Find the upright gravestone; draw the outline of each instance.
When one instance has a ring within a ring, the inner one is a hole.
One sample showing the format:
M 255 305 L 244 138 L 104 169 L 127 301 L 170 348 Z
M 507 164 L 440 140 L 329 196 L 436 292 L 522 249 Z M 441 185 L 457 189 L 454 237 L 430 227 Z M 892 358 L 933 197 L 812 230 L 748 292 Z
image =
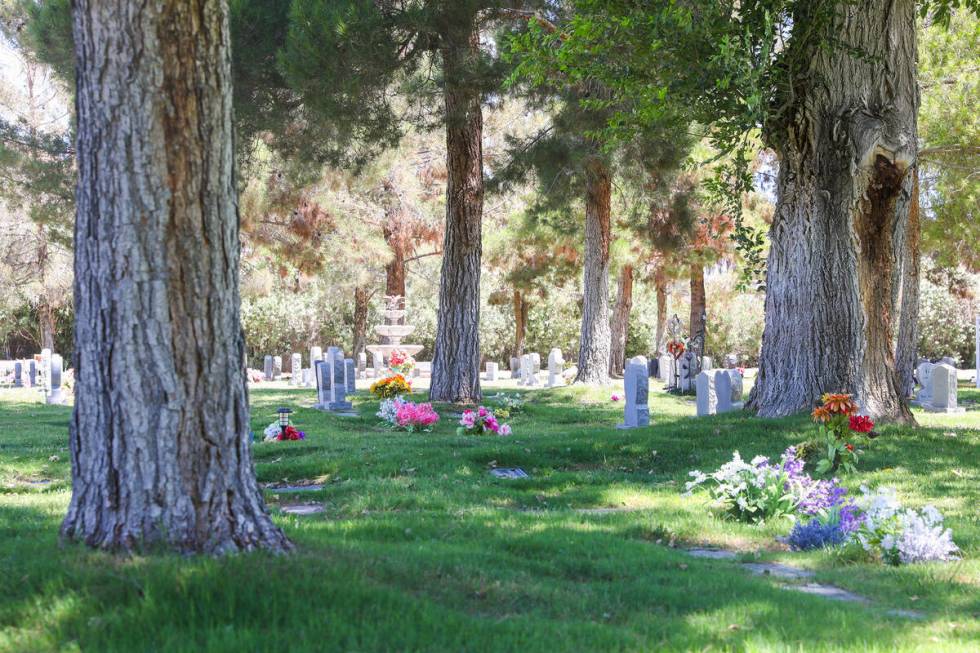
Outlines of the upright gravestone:
M 323 360 L 323 355 L 321 347 L 317 346 L 312 346 L 310 349 L 310 354 L 311 368 L 315 368 L 315 362 L 319 360 Z
M 352 408 L 352 404 L 346 400 L 347 387 L 347 366 L 343 356 L 343 352 L 338 347 L 329 347 L 324 361 L 317 361 L 317 375 L 318 402 L 315 407 L 321 410 L 332 411 L 348 410 Z
M 485 380 L 490 381 L 496 381 L 498 376 L 498 364 L 495 362 L 489 362 L 489 360 L 486 364 Z
M 281 356 L 273 356 L 273 377 L 277 380 L 281 378 L 283 370 L 283 362 Z
M 536 353 L 530 353 L 530 358 L 532 366 L 532 374 L 536 376 L 541 370 L 541 358 L 540 354 Z
M 308 368 L 302 368 L 302 385 L 305 387 L 311 387 L 314 385 L 313 380 L 313 374 L 315 370 Z
M 707 370 L 699 373 L 696 377 L 696 408 L 698 416 L 704 416 L 718 413 L 718 398 L 715 387 L 715 376 L 713 371 Z
M 709 356 L 702 356 L 701 361 L 701 370 L 713 370 L 713 359 Z
M 51 359 L 52 353 L 50 349 L 44 348 L 41 352 L 41 357 L 40 361 L 39 372 L 42 377 L 40 381 L 42 385 L 45 396 L 47 396 L 50 392 L 51 387 L 50 383 Z
M 975 384 L 978 389 L 980 389 L 980 314 L 977 313 L 975 327 Z
M 522 365 L 522 357 L 510 357 L 510 370 L 512 379 L 521 379 Z
M 525 354 L 521 360 L 521 384 L 530 387 L 539 385 L 538 379 L 535 373 L 535 365 L 531 354 Z
M 737 367 L 739 360 L 737 355 L 733 353 L 730 353 L 725 355 L 725 368 L 732 369 Z
M 266 355 L 264 358 L 264 381 L 272 381 L 274 378 L 274 366 L 273 357 L 270 355 Z
M 57 354 L 52 354 L 50 358 L 50 368 L 48 377 L 49 379 L 50 390 L 46 398 L 46 404 L 63 404 L 65 400 L 62 391 L 62 384 L 63 362 L 62 357 Z
M 354 359 L 347 358 L 349 359 L 344 359 L 346 382 L 347 386 L 346 391 L 346 395 L 352 395 L 356 393 L 356 365 Z
M 695 384 L 693 379 L 696 355 L 689 351 L 683 354 L 677 361 L 677 389 L 682 392 L 689 392 Z
M 618 428 L 625 429 L 649 426 L 649 409 L 648 404 L 649 386 L 648 367 L 646 357 L 638 356 L 628 360 L 624 372 L 625 401 L 624 412 L 624 423 L 619 425 Z
M 564 363 L 563 355 L 560 348 L 554 348 L 549 352 L 548 363 L 548 380 L 547 387 L 551 387 L 564 386 L 564 379 L 562 375 Z
M 726 370 L 731 380 L 731 400 L 735 409 L 741 409 L 743 406 L 742 402 L 743 388 L 743 375 L 736 369 Z
M 357 364 L 357 374 L 358 378 L 363 379 L 367 379 L 367 353 L 363 352 L 358 353 Z
M 922 406 L 929 412 L 955 413 L 964 413 L 965 409 L 957 406 L 957 369 L 951 365 L 943 363 L 934 366 L 931 376 L 932 391 L 931 402 Z
M 290 361 L 290 385 L 297 386 L 301 384 L 302 380 L 302 357 L 300 353 L 292 353 Z
M 669 384 L 673 376 L 672 371 L 673 357 L 669 354 L 664 353 L 659 357 L 659 379 Z
M 651 357 L 648 361 L 648 378 L 659 378 L 659 360 L 655 357 Z
M 27 365 L 28 363 L 28 373 L 27 377 L 30 387 L 37 387 L 37 362 L 33 359 L 29 359 Z
M 14 387 L 24 387 L 24 382 L 23 378 L 24 376 L 24 364 L 20 361 L 16 361 L 14 364 Z
M 728 412 L 734 409 L 732 397 L 733 393 L 732 384 L 732 378 L 727 369 L 706 371 L 714 374 L 714 388 L 716 399 L 716 413 L 721 413 Z M 700 385 L 698 390 L 700 393 Z
M 932 398 L 932 390 L 931 379 L 933 368 L 936 366 L 932 363 L 927 361 L 919 364 L 916 370 L 916 377 L 920 386 L 913 403 L 923 406 L 930 403 Z
M 384 370 L 384 363 L 383 354 L 376 352 L 372 352 L 372 365 L 374 378 L 378 379 L 382 378 Z
M 956 359 L 947 356 L 942 358 L 939 362 L 943 364 L 949 365 L 955 368 L 957 367 Z

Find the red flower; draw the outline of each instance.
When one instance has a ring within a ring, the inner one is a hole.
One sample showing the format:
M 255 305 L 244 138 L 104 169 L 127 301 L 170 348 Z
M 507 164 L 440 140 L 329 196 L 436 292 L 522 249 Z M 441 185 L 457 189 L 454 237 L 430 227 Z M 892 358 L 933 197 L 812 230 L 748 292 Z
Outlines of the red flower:
M 854 450 L 854 445 L 848 443 L 844 445 L 846 446 L 845 447 L 848 451 L 853 452 Z
M 870 433 L 874 427 L 874 423 L 868 416 L 852 415 L 849 418 L 849 428 L 853 431 L 863 433 Z

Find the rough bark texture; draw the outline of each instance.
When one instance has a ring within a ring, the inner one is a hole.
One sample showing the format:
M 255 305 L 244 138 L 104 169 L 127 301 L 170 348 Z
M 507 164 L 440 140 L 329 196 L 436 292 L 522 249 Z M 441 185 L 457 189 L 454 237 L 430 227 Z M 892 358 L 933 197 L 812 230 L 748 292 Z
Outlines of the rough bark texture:
M 913 374 L 917 362 L 920 265 L 921 258 L 920 241 L 919 194 L 918 165 L 913 171 L 913 187 L 909 209 L 908 236 L 906 240 L 906 251 L 901 272 L 902 280 L 900 306 L 901 314 L 896 347 L 896 363 L 898 371 L 900 387 L 906 398 L 911 397 L 914 384 Z
M 518 357 L 523 356 L 526 338 L 526 330 L 528 311 L 528 305 L 522 292 L 515 288 L 513 292 L 513 304 L 515 327 L 515 334 L 513 356 Z
M 585 223 L 585 242 L 582 319 L 576 383 L 605 384 L 609 382 L 608 372 L 610 364 L 610 335 L 608 297 L 609 251 L 611 236 L 611 177 L 604 163 L 596 159 L 591 162 L 586 172 Z
M 621 378 L 625 370 L 626 347 L 630 313 L 632 308 L 632 299 L 634 275 L 634 269 L 632 265 L 624 265 L 619 276 L 616 302 L 613 312 L 611 331 L 610 376 Z
M 248 397 L 244 373 L 244 341 L 239 318 L 239 237 L 233 158 L 229 45 L 226 4 L 219 0 L 176 0 L 133 3 L 123 0 L 75 0 L 73 14 L 77 60 L 78 180 L 75 237 L 75 404 L 69 439 L 72 464 L 72 499 L 61 530 L 64 536 L 96 547 L 125 550 L 162 544 L 183 552 L 224 553 L 260 548 L 283 551 L 291 546 L 269 517 L 256 482 L 250 453 Z
M 366 288 L 357 285 L 354 292 L 353 335 L 353 349 L 352 354 L 355 359 L 359 353 L 365 351 L 366 343 L 367 323 L 370 294 Z
M 665 352 L 665 334 L 667 318 L 667 284 L 666 275 L 662 267 L 658 267 L 654 278 L 657 304 L 656 340 L 654 350 L 657 354 L 661 354 Z
M 780 157 L 777 206 L 770 235 L 765 320 L 759 375 L 749 402 L 763 417 L 784 415 L 811 407 L 825 391 L 853 392 L 862 408 L 875 418 L 912 421 L 895 363 L 895 347 L 901 314 L 900 293 L 908 249 L 909 213 L 917 139 L 916 33 L 914 0 L 872 0 L 855 5 L 840 5 L 832 32 L 836 39 L 865 53 L 864 57 L 850 56 L 841 45 L 806 53 L 811 68 L 798 78 L 788 120 L 771 128 L 765 136 Z
M 383 235 L 392 252 L 392 259 L 385 265 L 386 278 L 385 295 L 406 297 L 406 274 L 405 270 L 406 248 L 405 240 L 399 230 L 398 225 L 387 221 L 383 228 Z
M 480 318 L 480 272 L 482 249 L 482 214 L 484 191 L 482 168 L 482 109 L 479 91 L 466 82 L 467 72 L 478 56 L 478 33 L 474 29 L 467 34 L 448 37 L 442 52 L 445 79 L 444 100 L 446 112 L 447 172 L 446 220 L 439 294 L 439 304 L 430 389 L 431 400 L 466 403 L 481 399 L 479 322 Z
M 706 297 L 703 265 L 699 262 L 690 264 L 690 292 L 691 298 L 690 302 L 689 331 L 689 342 L 691 351 L 696 355 L 696 363 L 700 369 L 701 358 L 704 354 L 706 333 L 705 313 L 706 309 Z

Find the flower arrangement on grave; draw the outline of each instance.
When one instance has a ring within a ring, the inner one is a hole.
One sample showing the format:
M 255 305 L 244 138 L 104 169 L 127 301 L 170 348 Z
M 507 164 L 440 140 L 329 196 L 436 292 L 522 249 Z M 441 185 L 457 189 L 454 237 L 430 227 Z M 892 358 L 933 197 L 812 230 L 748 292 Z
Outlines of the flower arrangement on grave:
M 681 340 L 672 340 L 667 343 L 666 347 L 667 351 L 675 360 L 680 358 L 680 356 L 684 353 L 686 348 L 685 343 Z
M 958 559 L 959 548 L 953 543 L 951 530 L 944 527 L 942 514 L 933 506 L 927 505 L 919 511 L 901 506 L 894 488 L 886 487 L 873 492 L 863 485 L 860 502 L 864 510 L 860 524 L 849 541 L 860 546 L 870 558 L 894 565 L 933 561 L 948 561 Z
M 274 422 L 265 428 L 264 433 L 264 441 L 294 441 L 305 440 L 306 435 L 304 431 L 300 431 L 290 424 L 283 429 L 278 422 Z
M 485 398 L 493 402 L 497 407 L 494 414 L 499 419 L 505 419 L 516 413 L 521 412 L 524 408 L 526 401 L 520 394 L 515 393 L 511 395 L 504 393 L 496 394 Z
M 829 510 L 845 505 L 847 490 L 839 485 L 837 479 L 817 480 L 804 473 L 804 461 L 798 457 L 796 447 L 788 447 L 775 465 L 765 456 L 758 456 L 747 462 L 742 459 L 738 451 L 733 452 L 733 459 L 709 475 L 695 469 L 688 474 L 693 478 L 685 486 L 685 494 L 689 495 L 699 486 L 710 485 L 709 493 L 714 506 L 733 518 L 743 521 L 758 522 L 782 518 L 791 519 L 798 515 L 808 516 L 825 515 Z
M 382 420 L 395 430 L 402 430 L 410 432 L 430 432 L 440 418 L 430 403 L 416 403 L 397 397 L 383 401 L 377 414 Z
M 370 387 L 371 394 L 381 399 L 389 399 L 404 394 L 410 394 L 412 391 L 411 384 L 402 374 L 397 374 L 375 381 Z
M 396 349 L 389 354 L 389 366 L 391 370 L 403 376 L 408 375 L 415 366 L 415 361 L 413 357 L 406 352 Z
M 850 441 L 853 433 L 861 433 L 872 439 L 877 436 L 873 433 L 874 423 L 869 417 L 857 415 L 858 407 L 851 395 L 846 393 L 825 393 L 821 399 L 821 405 L 816 407 L 811 414 L 813 421 L 818 424 L 820 441 L 819 446 L 824 450 L 817 462 L 816 469 L 817 474 L 824 474 L 842 469 L 848 472 L 855 471 L 860 451 Z
M 509 436 L 513 432 L 508 424 L 500 424 L 496 416 L 490 410 L 481 405 L 476 411 L 468 409 L 463 412 L 457 430 L 457 435 L 482 435 L 492 433 L 501 436 Z
M 613 402 L 619 402 L 622 398 L 622 396 L 616 393 L 613 393 L 609 399 Z

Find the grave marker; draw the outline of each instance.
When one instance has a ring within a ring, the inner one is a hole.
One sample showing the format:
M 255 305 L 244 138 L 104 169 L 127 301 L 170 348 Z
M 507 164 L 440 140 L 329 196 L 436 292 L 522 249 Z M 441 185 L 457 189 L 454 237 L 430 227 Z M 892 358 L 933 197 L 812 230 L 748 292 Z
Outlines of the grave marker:
M 931 400 L 928 404 L 923 404 L 923 408 L 929 412 L 950 413 L 955 414 L 964 413 L 965 409 L 957 406 L 957 369 L 951 365 L 942 363 L 935 366 L 932 371 L 931 378 L 932 391 Z
M 624 422 L 616 428 L 627 429 L 649 426 L 649 409 L 648 404 L 649 386 L 648 367 L 646 357 L 638 356 L 628 360 L 624 372 L 625 401 L 624 412 Z
M 565 385 L 562 375 L 564 363 L 562 352 L 560 348 L 554 348 L 549 352 L 548 363 L 548 380 L 547 387 L 556 387 Z
M 696 377 L 696 408 L 698 416 L 704 416 L 718 413 L 718 398 L 715 387 L 715 374 L 711 371 L 702 371 Z

